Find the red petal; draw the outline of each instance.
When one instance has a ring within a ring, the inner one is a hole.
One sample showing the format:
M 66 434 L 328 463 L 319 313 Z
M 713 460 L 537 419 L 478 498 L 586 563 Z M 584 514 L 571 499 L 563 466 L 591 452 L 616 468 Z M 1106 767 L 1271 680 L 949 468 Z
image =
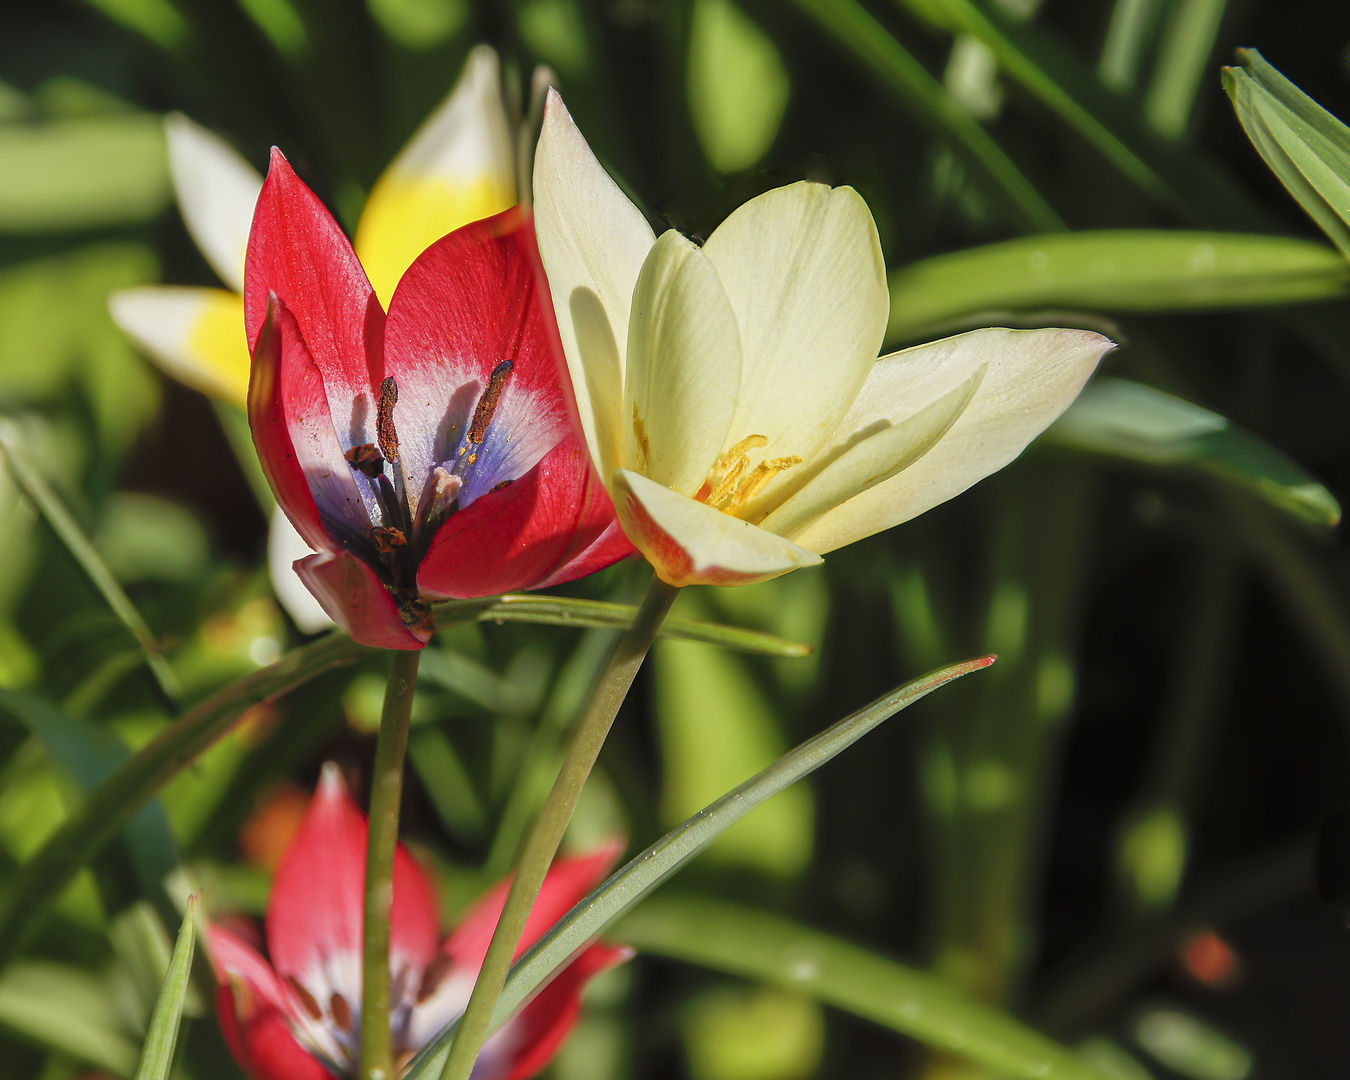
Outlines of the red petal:
M 245 323 L 249 342 L 255 342 L 265 319 L 269 293 L 273 293 L 293 312 L 339 417 L 340 438 L 344 436 L 343 425 L 358 399 L 364 401 L 367 412 L 355 418 L 358 427 L 373 426 L 374 415 L 369 409 L 372 393 L 383 377 L 382 353 L 384 313 L 344 233 L 311 190 L 299 180 L 280 151 L 273 148 L 269 172 L 256 206 L 248 247 L 245 272 Z M 363 436 L 350 442 L 374 441 Z
M 557 859 L 550 869 L 528 920 L 516 956 L 520 954 L 590 891 L 611 868 L 626 845 L 626 840 L 616 839 L 583 856 Z M 509 879 L 495 886 L 474 905 L 460 925 L 446 942 L 444 948 L 453 958 L 457 966 L 463 964 L 474 970 L 480 968 L 506 899 Z
M 267 942 L 277 974 L 304 980 L 310 969 L 327 957 L 361 953 L 364 880 L 367 832 L 366 818 L 351 799 L 335 767 L 325 768 L 303 824 L 274 879 L 266 920 Z M 437 953 L 437 921 L 430 881 L 401 844 L 395 858 L 393 908 L 391 918 L 391 953 L 399 953 L 411 964 L 421 968 Z
M 575 1023 L 579 1012 L 580 994 L 589 980 L 597 974 L 631 958 L 633 949 L 598 945 L 584 951 L 555 977 L 526 1007 L 518 1018 L 510 1023 L 511 1036 L 516 1045 L 506 1071 L 491 1080 L 527 1080 L 543 1069 L 550 1062 Z
M 323 552 L 293 563 L 296 572 L 327 614 L 356 641 L 377 648 L 410 650 L 424 647 L 430 635 L 423 637 L 410 631 L 401 618 L 393 599 L 367 564 L 345 552 Z
M 295 323 L 280 305 L 269 305 L 254 348 L 247 402 L 250 427 L 263 471 L 277 500 L 301 536 L 316 550 L 327 548 L 329 544 L 313 497 L 292 443 L 282 388 L 283 354 L 296 342 L 283 340 L 282 322 Z
M 289 1007 L 285 991 L 264 959 L 247 943 L 217 924 L 208 926 L 208 943 L 218 982 L 216 1001 L 218 1019 L 224 1039 L 241 1068 L 254 1080 L 331 1080 L 332 1074 L 302 1047 L 293 1034 L 287 1018 Z
M 588 454 L 578 435 L 568 434 L 532 471 L 505 488 L 486 495 L 450 518 L 437 533 L 419 569 L 418 584 L 423 592 L 437 596 L 467 598 L 541 587 L 582 576 L 634 552 L 622 534 L 603 546 L 596 543 L 614 523 L 613 507 L 590 462 Z

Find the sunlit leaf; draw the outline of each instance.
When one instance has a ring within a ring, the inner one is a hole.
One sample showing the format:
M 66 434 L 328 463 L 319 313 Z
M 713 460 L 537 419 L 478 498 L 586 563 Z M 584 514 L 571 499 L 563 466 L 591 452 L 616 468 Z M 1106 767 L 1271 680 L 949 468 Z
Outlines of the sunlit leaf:
M 752 810 L 826 763 L 884 721 L 948 682 L 992 664 L 994 657 L 985 657 L 949 666 L 882 696 L 799 746 L 704 809 L 620 868 L 565 915 L 514 963 L 491 1019 L 493 1031 L 506 1022 L 538 989 L 584 945 L 647 896 L 655 888 Z M 458 1021 L 439 1033 L 413 1060 L 403 1080 L 431 1080 L 441 1074 Z
M 1165 137 L 1176 138 L 1185 133 L 1202 79 L 1211 73 L 1210 58 L 1228 0 L 1180 0 L 1173 8 L 1159 50 L 1150 85 L 1144 101 L 1145 116 L 1152 127 Z
M 825 1045 L 825 1021 L 818 1003 L 808 997 L 782 989 L 767 987 L 717 986 L 700 995 L 684 1010 L 682 1024 L 692 1080 L 804 1080 L 816 1074 Z
M 392 40 L 410 49 L 429 49 L 449 39 L 463 24 L 468 13 L 467 0 L 367 0 L 370 12 Z
M 694 0 L 691 17 L 687 82 L 690 111 L 696 132 L 712 167 L 722 172 L 736 172 L 753 166 L 772 144 L 782 120 L 789 93 L 789 77 L 775 44 L 730 0 Z
M 1244 1080 L 1252 1071 L 1252 1056 L 1248 1051 L 1211 1027 L 1183 1013 L 1166 1009 L 1155 1009 L 1144 1014 L 1135 1024 L 1135 1036 L 1138 1043 L 1156 1059 L 1174 1071 L 1193 1080 Z
M 873 952 L 791 922 L 769 912 L 743 907 L 710 897 L 678 896 L 654 897 L 624 919 L 613 935 L 639 949 L 790 989 L 988 1067 L 999 1075 L 1041 1080 L 1105 1080 L 1104 1074 L 1055 1042 L 1003 1012 L 960 992 L 935 976 L 891 961 Z
M 135 1080 L 167 1080 L 173 1061 L 184 1004 L 188 993 L 195 939 L 195 899 L 189 895 L 184 917 L 158 1000 L 152 1014 Z
M 1329 491 L 1278 450 L 1219 415 L 1154 388 L 1114 377 L 1095 379 L 1046 434 L 1050 440 L 1081 449 L 1114 455 L 1154 466 L 1185 466 L 1201 469 L 1248 488 L 1273 505 L 1304 520 L 1324 526 L 1336 526 L 1342 513 L 1338 502 Z
M 188 25 L 171 0 L 85 0 L 85 2 L 111 19 L 145 37 L 161 48 L 172 49 L 181 43 L 188 34 Z
M 115 1001 L 105 982 L 83 969 L 47 961 L 19 960 L 0 971 L 0 1027 L 121 1077 L 130 1077 L 137 1061 L 137 1046 L 120 1030 Z
M 1342 252 L 1350 258 L 1350 128 L 1302 92 L 1252 48 L 1238 51 L 1240 66 L 1223 68 L 1224 83 L 1242 125 L 1265 162 Z
M 1350 289 L 1350 266 L 1334 251 L 1318 243 L 1276 236 L 1138 229 L 1060 233 L 1021 238 L 933 257 L 894 271 L 889 278 L 892 301 L 887 341 L 912 341 L 975 321 L 986 325 L 1011 313 L 1050 309 L 1126 311 L 1208 310 L 1316 300 L 1345 295 Z
M 29 125 L 0 125 L 0 232 L 43 232 L 51 230 L 79 229 L 146 220 L 161 211 L 170 201 L 170 184 L 161 119 L 150 114 L 114 114 Z
M 527 0 L 517 8 L 517 21 L 522 38 L 534 53 L 560 71 L 570 75 L 584 72 L 589 61 L 589 49 L 583 17 L 576 0 Z

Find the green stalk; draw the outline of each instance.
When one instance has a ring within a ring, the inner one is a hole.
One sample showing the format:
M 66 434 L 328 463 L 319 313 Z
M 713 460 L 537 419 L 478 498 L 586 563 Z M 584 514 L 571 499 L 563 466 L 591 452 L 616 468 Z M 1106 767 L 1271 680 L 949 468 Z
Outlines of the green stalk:
M 409 723 L 421 650 L 393 652 L 377 741 L 371 788 L 364 905 L 360 1074 L 363 1080 L 394 1080 L 390 1019 L 390 977 L 389 958 L 394 859 L 397 843 L 402 782 Z
M 679 590 L 654 576 L 634 621 L 618 643 L 580 719 L 559 775 L 522 847 L 506 902 L 441 1076 L 441 1080 L 469 1080 L 531 910 L 575 808 L 577 800 L 627 692 Z

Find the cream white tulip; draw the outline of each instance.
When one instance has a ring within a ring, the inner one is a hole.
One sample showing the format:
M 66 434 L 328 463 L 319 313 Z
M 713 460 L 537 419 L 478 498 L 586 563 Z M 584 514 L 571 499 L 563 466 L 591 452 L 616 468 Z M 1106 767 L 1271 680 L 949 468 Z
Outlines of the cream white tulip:
M 801 182 L 767 192 L 740 207 L 699 247 L 671 229 L 659 237 L 600 166 L 556 93 L 550 93 L 535 161 L 534 188 L 536 229 L 584 433 L 628 536 L 669 584 L 748 584 L 819 562 L 822 554 L 917 516 L 1009 463 L 1071 403 L 1113 342 L 1089 331 L 983 329 L 876 358 L 890 311 L 884 264 L 871 212 L 854 189 Z

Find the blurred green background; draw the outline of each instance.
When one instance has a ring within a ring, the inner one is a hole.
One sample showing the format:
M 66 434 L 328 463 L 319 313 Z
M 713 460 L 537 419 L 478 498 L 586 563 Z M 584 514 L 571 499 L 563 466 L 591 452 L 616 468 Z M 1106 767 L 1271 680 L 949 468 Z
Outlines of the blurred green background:
M 1252 150 L 1219 83 L 1236 46 L 1252 45 L 1331 112 L 1350 117 L 1350 28 L 1341 3 L 1307 0 L 56 0 L 6 7 L 0 39 L 0 406 L 7 439 L 58 493 L 147 622 L 190 703 L 304 640 L 274 602 L 263 561 L 266 526 L 228 414 L 156 372 L 108 320 L 107 292 L 141 283 L 216 284 L 172 204 L 160 116 L 176 109 L 224 136 L 261 170 L 275 143 L 350 230 L 378 173 L 448 90 L 474 43 L 495 45 L 518 95 L 546 62 L 596 152 L 656 224 L 704 237 L 739 202 L 800 177 L 856 186 L 874 211 L 892 280 L 891 346 L 980 325 L 1084 325 L 1120 340 L 1092 400 L 1004 472 L 914 522 L 828 556 L 824 567 L 744 590 L 686 591 L 678 612 L 768 631 L 814 646 L 810 659 L 767 659 L 685 643 L 660 643 L 627 704 L 572 830 L 575 847 L 622 828 L 638 848 L 844 712 L 933 667 L 992 649 L 1000 664 L 931 698 L 745 821 L 679 877 L 631 934 L 647 955 L 596 984 L 580 1027 L 551 1071 L 558 1080 L 786 1080 L 977 1075 L 974 1067 L 778 983 L 746 978 L 750 938 L 716 956 L 678 958 L 719 902 L 827 933 L 923 968 L 1034 1023 L 1120 1078 L 1342 1077 L 1350 1063 L 1349 873 L 1333 815 L 1350 809 L 1350 560 L 1333 526 L 1350 483 L 1350 317 L 1347 266 Z M 329 758 L 363 790 L 385 662 L 373 656 L 258 710 L 179 778 L 68 888 L 34 940 L 0 974 L 0 1077 L 130 1076 L 176 918 L 164 875 L 186 865 L 217 911 L 262 912 L 268 872 L 254 812 L 307 791 Z M 0 471 L 0 688 L 0 865 L 2 887 L 119 756 L 144 744 L 178 712 L 149 676 L 139 647 L 17 487 Z M 525 818 L 543 795 L 562 730 L 603 658 L 606 632 L 484 623 L 443 632 L 425 661 L 412 740 L 404 834 L 435 869 L 447 918 L 507 869 Z M 177 1067 L 185 1078 L 238 1076 L 200 1000 Z M 629 563 L 569 588 L 578 596 L 635 600 L 644 571 Z

